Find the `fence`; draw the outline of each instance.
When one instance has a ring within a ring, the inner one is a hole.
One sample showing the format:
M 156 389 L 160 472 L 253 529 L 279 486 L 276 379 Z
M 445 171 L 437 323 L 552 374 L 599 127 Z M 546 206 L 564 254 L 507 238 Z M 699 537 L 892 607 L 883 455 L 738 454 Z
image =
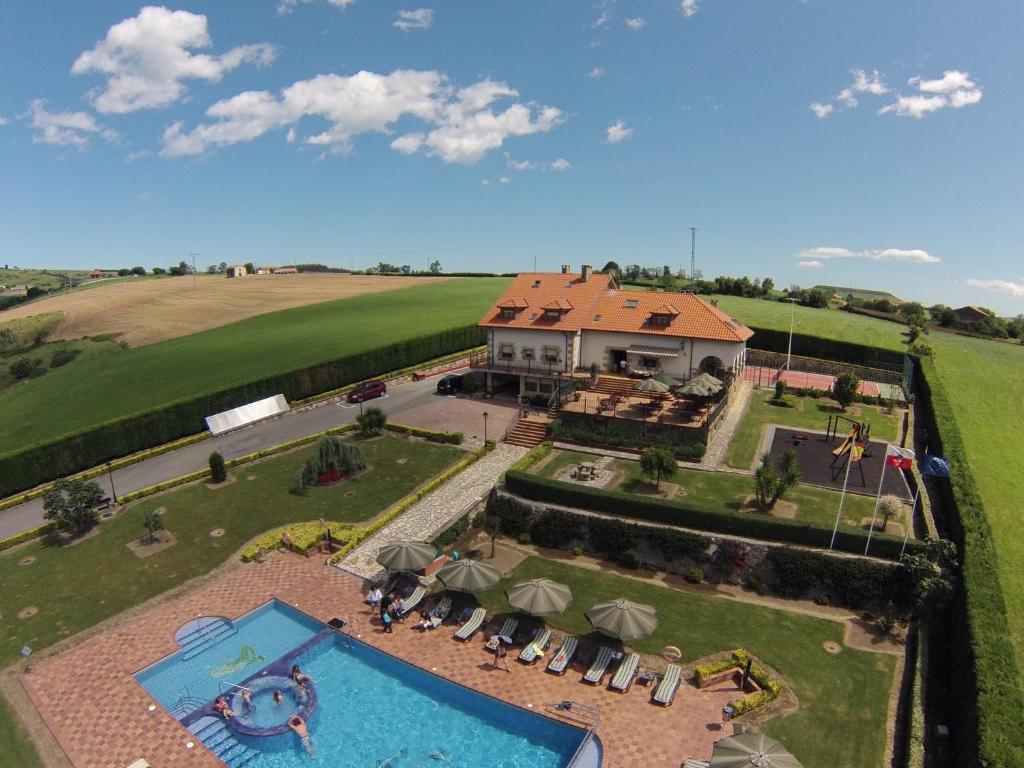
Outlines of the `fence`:
M 861 380 L 900 386 L 904 384 L 904 375 L 903 366 L 878 368 L 807 357 L 791 356 L 788 370 L 814 374 L 826 375 L 834 377 L 847 372 L 856 374 Z M 753 349 L 748 349 L 747 354 L 747 365 L 771 369 L 774 373 L 787 364 L 787 354 Z M 774 383 L 773 379 L 764 385 L 770 385 Z

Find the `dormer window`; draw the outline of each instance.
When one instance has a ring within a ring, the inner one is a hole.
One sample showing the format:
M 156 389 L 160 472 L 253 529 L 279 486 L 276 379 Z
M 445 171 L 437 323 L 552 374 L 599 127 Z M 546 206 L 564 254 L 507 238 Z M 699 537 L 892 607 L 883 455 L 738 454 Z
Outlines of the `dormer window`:
M 657 326 L 666 327 L 671 323 L 672 316 L 668 315 L 662 315 L 658 314 L 652 316 L 652 323 Z
M 545 310 L 545 319 L 551 321 L 558 321 L 561 317 L 561 312 L 558 310 Z
M 501 311 L 501 315 L 503 319 L 507 320 L 511 320 L 515 318 L 515 310 L 511 308 L 503 308 Z
M 635 299 L 629 299 L 624 302 L 624 308 L 629 309 L 636 309 L 639 303 L 639 301 Z

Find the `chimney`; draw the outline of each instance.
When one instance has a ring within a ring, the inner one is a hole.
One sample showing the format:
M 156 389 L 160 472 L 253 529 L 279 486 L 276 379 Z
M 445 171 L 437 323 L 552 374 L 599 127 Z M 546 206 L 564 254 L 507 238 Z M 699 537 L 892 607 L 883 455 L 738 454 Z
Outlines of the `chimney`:
M 587 282 L 592 274 L 592 266 L 585 264 L 581 266 L 581 282 Z
M 570 265 L 564 264 L 562 265 L 561 266 L 561 273 L 564 275 L 569 273 L 571 268 Z

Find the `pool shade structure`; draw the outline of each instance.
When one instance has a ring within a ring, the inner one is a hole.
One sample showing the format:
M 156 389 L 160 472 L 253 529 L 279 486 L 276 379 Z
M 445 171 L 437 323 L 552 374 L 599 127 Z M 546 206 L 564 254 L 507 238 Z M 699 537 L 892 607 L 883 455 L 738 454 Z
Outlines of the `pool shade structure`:
M 585 614 L 594 629 L 613 637 L 626 641 L 647 638 L 653 633 L 659 622 L 654 607 L 622 599 L 595 605 Z
M 679 386 L 682 382 L 663 371 L 660 371 L 651 378 L 667 385 L 671 387 Z
M 725 738 L 715 743 L 713 752 L 708 768 L 802 768 L 802 764 L 778 742 L 760 733 L 754 732 L 747 732 L 741 734 Z
M 434 561 L 437 555 L 437 549 L 432 544 L 416 541 L 398 541 L 382 546 L 377 555 L 377 562 L 391 571 L 415 571 L 423 568 Z
M 502 574 L 495 567 L 478 560 L 464 559 L 448 563 L 437 572 L 437 578 L 450 590 L 464 592 L 475 592 L 490 588 L 499 582 Z
M 671 389 L 670 385 L 656 378 L 647 378 L 635 387 L 638 391 L 649 393 L 663 393 L 667 392 Z
M 572 601 L 572 594 L 569 586 L 544 578 L 540 578 L 514 585 L 506 590 L 506 595 L 510 606 L 533 616 L 545 616 L 563 613 Z

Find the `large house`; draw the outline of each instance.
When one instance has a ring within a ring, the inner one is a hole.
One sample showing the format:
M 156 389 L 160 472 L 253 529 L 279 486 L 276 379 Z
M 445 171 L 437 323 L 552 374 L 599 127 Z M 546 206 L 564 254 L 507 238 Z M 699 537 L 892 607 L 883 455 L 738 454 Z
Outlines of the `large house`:
M 525 273 L 518 276 L 478 324 L 487 330 L 487 350 L 473 367 L 486 371 L 488 393 L 501 378 L 518 377 L 520 394 L 551 394 L 558 379 L 596 368 L 607 373 L 653 374 L 663 371 L 682 381 L 702 372 L 720 375 L 740 372 L 745 362 L 746 342 L 754 332 L 695 294 L 622 290 L 611 276 L 595 272 L 585 264 L 577 275 L 564 265 L 560 273 Z

